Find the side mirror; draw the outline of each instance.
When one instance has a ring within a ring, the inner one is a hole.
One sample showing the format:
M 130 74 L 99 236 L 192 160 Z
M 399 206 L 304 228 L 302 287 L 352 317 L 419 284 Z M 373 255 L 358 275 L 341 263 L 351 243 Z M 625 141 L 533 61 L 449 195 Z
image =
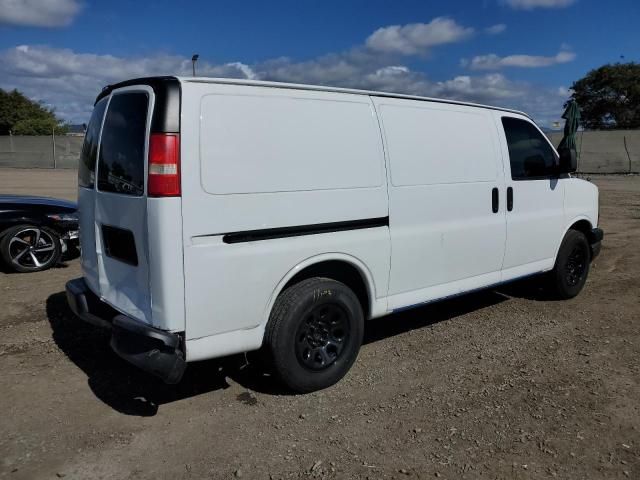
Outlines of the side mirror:
M 574 173 L 577 169 L 577 153 L 575 149 L 563 148 L 559 150 L 559 171 L 562 173 Z

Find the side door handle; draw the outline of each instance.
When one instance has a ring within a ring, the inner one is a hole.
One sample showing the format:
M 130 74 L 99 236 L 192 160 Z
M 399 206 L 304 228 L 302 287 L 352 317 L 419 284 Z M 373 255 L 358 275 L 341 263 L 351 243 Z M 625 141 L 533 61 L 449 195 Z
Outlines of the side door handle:
M 507 190 L 507 209 L 508 211 L 512 211 L 513 207 L 513 191 L 512 187 L 508 187 Z
M 499 192 L 497 187 L 492 188 L 492 209 L 493 213 L 497 213 L 499 210 Z

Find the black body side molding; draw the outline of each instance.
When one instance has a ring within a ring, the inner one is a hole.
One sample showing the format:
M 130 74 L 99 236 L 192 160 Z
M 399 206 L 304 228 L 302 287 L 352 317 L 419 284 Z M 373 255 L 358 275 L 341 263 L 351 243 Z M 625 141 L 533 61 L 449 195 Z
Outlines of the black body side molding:
M 228 233 L 223 235 L 223 242 L 229 244 L 249 242 L 318 234 L 372 228 L 383 227 L 389 225 L 389 216 L 385 217 L 347 221 L 298 226 L 254 230 Z

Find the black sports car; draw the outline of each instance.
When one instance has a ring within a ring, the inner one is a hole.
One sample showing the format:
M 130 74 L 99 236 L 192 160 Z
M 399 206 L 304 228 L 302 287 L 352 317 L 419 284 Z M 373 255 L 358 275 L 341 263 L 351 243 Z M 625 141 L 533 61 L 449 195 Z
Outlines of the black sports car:
M 51 198 L 14 195 L 0 195 L 0 258 L 7 267 L 18 272 L 31 272 L 45 270 L 57 264 L 64 255 L 71 255 L 78 250 L 78 229 L 77 204 L 69 201 Z

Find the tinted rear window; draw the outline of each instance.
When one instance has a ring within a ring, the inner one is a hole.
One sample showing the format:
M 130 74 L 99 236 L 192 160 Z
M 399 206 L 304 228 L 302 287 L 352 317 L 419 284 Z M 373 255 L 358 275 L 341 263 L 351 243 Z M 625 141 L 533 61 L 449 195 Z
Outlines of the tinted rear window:
M 109 105 L 104 123 L 100 147 L 98 177 L 98 190 L 138 196 L 143 195 L 144 189 L 145 143 L 148 102 L 148 95 L 142 92 L 121 93 L 113 96 Z
M 104 98 L 95 105 L 86 133 L 80 156 L 78 175 L 78 182 L 79 186 L 87 188 L 94 188 L 95 174 L 96 161 L 100 129 L 104 115 L 105 108 L 107 103 L 107 98 Z

